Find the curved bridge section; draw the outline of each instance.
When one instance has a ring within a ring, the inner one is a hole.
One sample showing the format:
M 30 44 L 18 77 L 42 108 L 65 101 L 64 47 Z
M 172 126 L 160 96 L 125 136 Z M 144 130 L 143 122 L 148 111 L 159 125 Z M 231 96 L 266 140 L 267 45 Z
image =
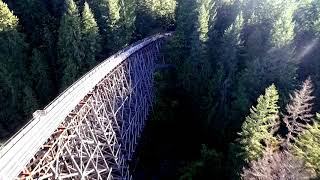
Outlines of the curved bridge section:
M 39 110 L 34 113 L 34 118 L 11 139 L 3 146 L 0 152 L 0 179 L 105 179 L 131 179 L 127 162 L 131 160 L 143 128 L 154 97 L 153 82 L 153 74 L 160 47 L 166 37 L 172 34 L 159 34 L 143 40 L 123 50 L 106 60 L 89 72 L 65 91 L 43 110 Z

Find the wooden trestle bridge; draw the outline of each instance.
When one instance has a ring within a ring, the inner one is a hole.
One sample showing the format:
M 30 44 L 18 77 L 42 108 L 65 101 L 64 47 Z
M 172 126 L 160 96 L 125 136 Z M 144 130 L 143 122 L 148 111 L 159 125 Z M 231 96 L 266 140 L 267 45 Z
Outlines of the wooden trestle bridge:
M 158 34 L 138 42 L 110 57 L 85 75 L 66 90 L 45 108 L 37 111 L 33 115 L 33 119 L 9 140 L 0 150 L 0 180 L 25 179 L 98 179 L 104 180 L 131 179 L 128 163 L 132 157 L 142 131 L 154 98 L 153 76 L 159 51 L 165 39 L 172 34 Z

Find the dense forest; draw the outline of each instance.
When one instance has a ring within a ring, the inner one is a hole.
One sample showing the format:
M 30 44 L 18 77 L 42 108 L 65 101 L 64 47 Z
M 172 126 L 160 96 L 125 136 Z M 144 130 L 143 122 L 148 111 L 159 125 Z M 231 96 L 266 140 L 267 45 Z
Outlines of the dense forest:
M 35 110 L 42 108 L 55 98 L 59 93 L 100 62 L 117 51 L 142 38 L 161 32 L 173 31 L 173 35 L 167 42 L 161 53 L 168 67 L 156 70 L 156 101 L 148 123 L 131 167 L 135 179 L 178 179 L 182 180 L 201 179 L 260 179 L 264 180 L 279 179 L 320 179 L 320 113 L 320 71 L 320 0 L 314 0 L 0 0 L 0 142 L 4 141 L 25 124 Z

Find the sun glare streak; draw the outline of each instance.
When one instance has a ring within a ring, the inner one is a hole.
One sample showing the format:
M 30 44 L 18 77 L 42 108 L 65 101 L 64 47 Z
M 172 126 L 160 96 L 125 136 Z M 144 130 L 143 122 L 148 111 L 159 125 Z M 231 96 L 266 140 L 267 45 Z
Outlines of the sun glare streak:
M 319 41 L 319 39 L 314 39 L 313 41 L 306 46 L 305 46 L 303 51 L 301 52 L 300 53 L 297 57 L 297 60 L 300 61 L 307 55 L 314 50 L 314 49 L 318 43 Z

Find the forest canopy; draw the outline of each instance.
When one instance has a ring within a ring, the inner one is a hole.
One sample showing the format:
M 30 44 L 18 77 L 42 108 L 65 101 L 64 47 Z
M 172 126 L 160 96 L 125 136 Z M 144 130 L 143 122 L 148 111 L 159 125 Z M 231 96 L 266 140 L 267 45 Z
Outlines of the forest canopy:
M 320 55 L 318 51 L 320 47 L 320 0 L 314 0 L 70 0 L 0 0 L 0 112 L 0 142 L 5 141 L 28 121 L 35 110 L 42 108 L 61 92 L 80 77 L 112 54 L 138 40 L 156 33 L 173 31 L 173 35 L 166 43 L 161 54 L 169 67 L 155 71 L 156 85 L 156 98 L 152 112 L 136 155 L 139 160 L 134 171 L 134 179 L 213 179 L 284 179 L 308 179 L 320 177 L 320 117 L 319 113 L 320 105 Z

